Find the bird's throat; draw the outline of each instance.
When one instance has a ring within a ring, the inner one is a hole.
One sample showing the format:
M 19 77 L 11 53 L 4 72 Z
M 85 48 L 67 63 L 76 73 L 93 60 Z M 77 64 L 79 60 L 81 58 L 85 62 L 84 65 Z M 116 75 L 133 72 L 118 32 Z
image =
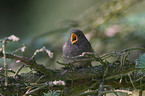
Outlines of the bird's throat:
M 78 39 L 76 34 L 72 33 L 71 34 L 71 43 L 74 44 Z

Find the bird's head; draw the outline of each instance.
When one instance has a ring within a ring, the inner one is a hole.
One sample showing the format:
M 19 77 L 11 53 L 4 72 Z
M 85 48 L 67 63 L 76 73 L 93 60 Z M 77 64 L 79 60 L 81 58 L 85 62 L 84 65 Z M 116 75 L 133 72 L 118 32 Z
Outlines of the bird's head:
M 86 38 L 82 32 L 83 31 L 81 31 L 78 29 L 73 29 L 71 32 L 71 39 L 70 37 L 71 41 L 71 44 L 74 44 L 82 40 L 82 39 L 86 39 Z

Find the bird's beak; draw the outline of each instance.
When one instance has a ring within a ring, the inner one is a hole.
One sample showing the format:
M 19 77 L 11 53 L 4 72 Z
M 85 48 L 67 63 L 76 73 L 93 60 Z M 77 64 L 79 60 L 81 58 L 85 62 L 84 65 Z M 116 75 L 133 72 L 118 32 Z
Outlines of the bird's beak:
M 71 32 L 71 42 L 72 44 L 76 42 L 78 40 L 77 35 Z

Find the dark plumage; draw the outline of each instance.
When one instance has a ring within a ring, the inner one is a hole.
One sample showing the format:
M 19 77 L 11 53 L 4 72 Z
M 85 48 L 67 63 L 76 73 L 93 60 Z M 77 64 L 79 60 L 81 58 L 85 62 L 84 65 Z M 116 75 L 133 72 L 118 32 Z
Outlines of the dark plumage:
M 82 55 L 83 52 L 94 52 L 91 45 L 85 36 L 82 32 L 83 31 L 81 31 L 77 29 L 73 29 L 70 34 L 70 37 L 66 43 L 64 44 L 63 49 L 63 56 L 66 62 L 66 63 L 70 63 L 75 60 L 76 60 L 86 59 L 86 56 L 85 58 L 75 59 L 74 60 L 70 58 L 73 57 L 77 56 Z M 85 66 L 89 66 L 91 65 L 91 61 L 82 61 L 84 62 L 79 62 L 73 63 L 76 67 Z

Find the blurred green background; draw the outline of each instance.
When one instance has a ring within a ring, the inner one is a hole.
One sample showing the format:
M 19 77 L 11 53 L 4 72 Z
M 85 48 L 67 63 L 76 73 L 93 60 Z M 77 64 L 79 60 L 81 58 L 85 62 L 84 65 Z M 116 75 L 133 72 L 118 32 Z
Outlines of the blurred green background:
M 30 58 L 32 56 L 36 49 L 39 49 L 45 46 L 54 53 L 54 58 L 50 58 L 44 53 L 40 53 L 37 57 L 36 55 L 36 60 L 39 64 L 43 64 L 48 67 L 53 68 L 61 68 L 56 62 L 57 60 L 63 62 L 62 53 L 62 47 L 65 42 L 68 38 L 70 34 L 70 30 L 74 28 L 78 28 L 82 30 L 91 43 L 96 53 L 100 56 L 100 55 L 114 51 L 120 51 L 127 48 L 140 47 L 145 47 L 144 40 L 145 42 L 145 10 L 144 12 L 145 4 L 145 0 L 87 0 L 1 0 L 0 3 L 0 40 L 13 34 L 20 38 L 20 42 L 9 43 L 6 47 L 6 51 L 10 53 L 19 48 L 22 47 L 22 44 L 25 43 L 27 47 L 25 52 L 19 52 L 15 54 L 20 55 Z M 13 69 L 17 68 L 20 64 L 15 64 L 16 61 L 8 60 L 9 65 L 8 67 Z M 139 52 L 136 52 L 131 58 L 137 58 Z M 0 65 L 3 66 L 3 59 L 0 59 Z

